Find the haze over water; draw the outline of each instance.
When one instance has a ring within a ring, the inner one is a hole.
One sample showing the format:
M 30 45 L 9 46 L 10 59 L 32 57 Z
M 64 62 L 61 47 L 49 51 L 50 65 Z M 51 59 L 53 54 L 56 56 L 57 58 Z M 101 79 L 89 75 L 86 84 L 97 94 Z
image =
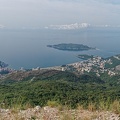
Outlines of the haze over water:
M 77 58 L 77 55 L 82 54 L 99 55 L 97 56 L 107 57 L 112 56 L 118 54 L 120 54 L 120 46 L 119 48 L 120 42 L 120 29 L 110 29 L 106 28 L 104 29 L 92 29 L 72 30 L 22 30 L 0 30 L 0 57 L 1 55 L 0 60 L 5 62 L 9 64 L 12 68 L 18 69 L 21 67 L 27 68 L 44 67 L 54 66 L 72 63 L 76 62 L 81 60 Z M 60 43 L 75 43 L 87 45 L 89 46 L 98 48 L 98 50 L 82 51 L 76 52 L 66 51 L 62 51 L 51 48 L 48 48 L 47 45 L 59 44 Z

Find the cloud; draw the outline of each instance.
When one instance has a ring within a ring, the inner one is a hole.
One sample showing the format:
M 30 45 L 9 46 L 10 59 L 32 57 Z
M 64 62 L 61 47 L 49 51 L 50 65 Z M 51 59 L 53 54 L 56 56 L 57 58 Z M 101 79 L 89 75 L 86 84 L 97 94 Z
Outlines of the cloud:
M 120 4 L 120 0 L 102 0 L 99 2 L 107 3 L 105 4 L 110 4 L 119 5 Z M 100 0 L 96 0 L 98 1 Z
M 51 24 L 69 24 L 77 22 L 80 23 L 84 22 L 92 24 L 119 24 L 120 18 L 120 1 L 118 0 L 9 0 L 11 1 L 5 0 L 0 0 L 0 17 L 1 15 L 0 23 L 10 27 L 21 27 L 25 26 L 26 27 L 30 27 L 47 26 Z

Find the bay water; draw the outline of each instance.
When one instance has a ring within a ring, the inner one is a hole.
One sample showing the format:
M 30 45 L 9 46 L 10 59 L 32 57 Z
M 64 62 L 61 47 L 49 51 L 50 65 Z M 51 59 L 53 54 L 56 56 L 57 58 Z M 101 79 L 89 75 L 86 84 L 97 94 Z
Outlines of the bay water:
M 0 32 L 0 60 L 5 62 L 9 64 L 12 68 L 16 69 L 20 69 L 22 67 L 29 69 L 39 67 L 46 67 L 62 65 L 77 62 L 81 60 L 76 56 L 80 54 L 98 55 L 96 56 L 106 57 L 104 58 L 115 55 L 120 54 L 120 29 L 118 28 L 103 28 L 99 29 L 95 28 L 97 29 L 91 29 L 71 30 L 54 30 L 46 29 L 30 30 L 24 29 L 26 30 L 13 30 L 1 29 Z M 83 44 L 92 47 L 96 47 L 97 49 L 98 50 L 80 51 L 62 51 L 47 47 L 47 45 L 50 45 L 59 44 L 62 43 L 70 43 Z

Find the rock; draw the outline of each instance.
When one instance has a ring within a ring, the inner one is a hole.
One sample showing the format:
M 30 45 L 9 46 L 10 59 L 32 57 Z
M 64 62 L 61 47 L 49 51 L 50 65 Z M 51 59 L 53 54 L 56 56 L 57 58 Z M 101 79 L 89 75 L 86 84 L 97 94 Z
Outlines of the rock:
M 39 106 L 37 106 L 33 109 L 40 110 L 42 108 Z

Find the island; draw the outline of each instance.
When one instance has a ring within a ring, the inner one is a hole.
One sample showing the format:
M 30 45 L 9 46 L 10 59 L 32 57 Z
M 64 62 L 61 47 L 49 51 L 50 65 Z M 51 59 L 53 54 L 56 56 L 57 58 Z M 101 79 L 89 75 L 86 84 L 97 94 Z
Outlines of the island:
M 60 43 L 62 44 L 52 45 L 47 45 L 47 47 L 48 47 L 60 50 L 67 51 L 81 51 L 88 50 L 95 49 L 95 48 L 90 47 L 86 45 L 80 44 L 66 43 Z

